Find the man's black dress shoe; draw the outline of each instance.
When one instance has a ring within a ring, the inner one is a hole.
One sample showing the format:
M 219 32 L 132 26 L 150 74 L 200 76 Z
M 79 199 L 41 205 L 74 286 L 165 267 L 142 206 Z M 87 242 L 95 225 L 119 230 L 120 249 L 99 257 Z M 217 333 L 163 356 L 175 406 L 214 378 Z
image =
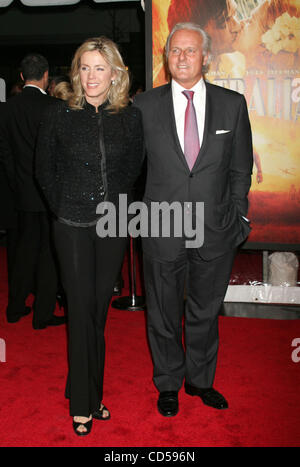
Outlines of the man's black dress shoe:
M 34 329 L 37 330 L 44 329 L 49 326 L 56 326 L 64 324 L 68 321 L 67 320 L 65 316 L 57 316 L 53 315 L 50 320 L 46 321 L 48 322 L 39 323 L 33 320 L 33 322 L 32 324 Z
M 157 404 L 158 410 L 160 414 L 166 417 L 170 417 L 175 416 L 178 412 L 178 392 L 174 391 L 164 391 L 160 393 Z
M 13 315 L 11 315 L 7 313 L 7 322 L 10 323 L 14 323 L 18 322 L 21 318 L 27 315 L 31 312 L 31 307 L 26 306 L 23 312 Z
M 212 388 L 197 388 L 186 383 L 185 384 L 185 391 L 188 395 L 195 396 L 199 396 L 202 400 L 204 404 L 217 409 L 228 409 L 228 403 L 224 397 L 219 392 Z

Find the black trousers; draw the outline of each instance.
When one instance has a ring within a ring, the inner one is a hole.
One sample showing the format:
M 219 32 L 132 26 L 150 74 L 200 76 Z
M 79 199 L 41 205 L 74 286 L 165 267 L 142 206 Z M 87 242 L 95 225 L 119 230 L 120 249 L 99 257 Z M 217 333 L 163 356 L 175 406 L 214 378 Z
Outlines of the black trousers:
M 18 231 L 16 245 L 12 260 L 9 260 L 10 267 L 9 282 L 9 294 L 7 312 L 7 317 L 13 317 L 24 311 L 26 298 L 33 291 L 35 295 L 35 299 L 33 307 L 33 320 L 37 324 L 41 324 L 48 321 L 52 316 L 55 310 L 56 303 L 57 281 L 57 270 L 55 260 L 55 254 L 51 236 L 49 215 L 45 212 L 34 212 L 18 211 Z
M 8 292 L 10 291 L 12 279 L 13 267 L 15 260 L 15 256 L 18 239 L 18 231 L 17 227 L 15 228 L 8 228 L 6 231 L 6 241 L 7 263 L 8 285 Z
M 217 360 L 219 338 L 218 327 L 218 315 L 225 296 L 230 277 L 235 251 L 231 251 L 220 257 L 209 261 L 203 260 L 195 249 L 187 249 L 183 247 L 175 262 L 163 263 L 154 260 L 144 255 L 144 273 L 146 289 L 147 309 L 147 324 L 149 340 L 154 364 L 153 380 L 159 392 L 171 390 L 177 391 L 181 388 L 184 378 L 187 383 L 200 388 L 207 388 L 212 387 L 214 379 Z M 185 310 L 184 332 L 185 341 L 183 345 L 183 320 Z M 186 305 L 184 311 L 184 297 L 186 293 Z
M 61 271 L 61 277 L 68 304 L 68 321 L 69 339 L 68 343 L 69 355 L 69 370 L 66 388 L 66 397 L 70 399 L 70 416 L 87 416 L 99 409 L 103 394 L 103 383 L 105 352 L 105 340 L 104 333 L 107 313 L 115 282 L 121 267 L 127 243 L 127 238 L 101 238 L 97 236 L 96 227 L 74 227 L 55 221 L 54 226 L 54 235 Z

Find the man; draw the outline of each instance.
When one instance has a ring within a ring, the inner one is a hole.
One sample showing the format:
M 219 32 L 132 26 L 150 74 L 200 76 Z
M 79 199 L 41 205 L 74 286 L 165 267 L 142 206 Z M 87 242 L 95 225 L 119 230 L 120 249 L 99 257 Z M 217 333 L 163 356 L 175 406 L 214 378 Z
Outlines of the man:
M 14 256 L 16 247 L 17 235 L 17 213 L 15 209 L 13 193 L 9 185 L 5 169 L 3 158 L 2 143 L 3 135 L 3 128 L 6 105 L 6 102 L 0 102 L 0 229 L 5 231 L 7 266 L 8 288 L 8 292 L 10 289 L 12 269 L 14 261 Z
M 38 54 L 28 54 L 21 63 L 21 77 L 25 84 L 21 93 L 8 100 L 6 107 L 2 142 L 3 160 L 10 183 L 14 193 L 15 205 L 18 212 L 18 226 L 19 230 L 7 310 L 7 321 L 14 324 L 29 311 L 25 304 L 28 296 L 33 290 L 35 294 L 35 301 L 33 307 L 33 329 L 43 329 L 49 325 L 56 325 L 64 323 L 66 318 L 54 316 L 54 312 L 56 304 L 57 278 L 56 270 L 50 237 L 49 219 L 47 210 L 36 183 L 34 175 L 34 154 L 39 125 L 43 112 L 52 101 L 51 97 L 47 96 L 45 91 L 48 85 L 48 62 L 44 57 Z
M 166 47 L 166 56 L 172 82 L 135 97 L 135 105 L 142 110 L 148 165 L 144 201 L 149 208 L 153 202 L 179 202 L 187 212 L 192 212 L 194 224 L 201 230 L 197 217 L 197 203 L 204 203 L 204 243 L 196 248 L 188 248 L 185 236 L 143 238 L 145 280 L 148 315 L 148 333 L 154 364 L 154 382 L 159 392 L 158 409 L 163 416 L 174 416 L 178 411 L 178 393 L 185 379 L 185 391 L 191 395 L 200 396 L 204 403 L 217 409 L 228 408 L 227 400 L 213 388 L 218 348 L 218 314 L 226 292 L 237 246 L 245 240 L 250 231 L 249 222 L 246 218 L 248 205 L 247 196 L 250 187 L 253 161 L 251 131 L 245 98 L 238 93 L 204 82 L 202 68 L 207 66 L 209 59 L 209 41 L 204 31 L 197 25 L 188 22 L 175 25 L 169 36 Z M 185 352 L 182 343 L 182 323 L 184 290 L 186 294 L 185 338 Z

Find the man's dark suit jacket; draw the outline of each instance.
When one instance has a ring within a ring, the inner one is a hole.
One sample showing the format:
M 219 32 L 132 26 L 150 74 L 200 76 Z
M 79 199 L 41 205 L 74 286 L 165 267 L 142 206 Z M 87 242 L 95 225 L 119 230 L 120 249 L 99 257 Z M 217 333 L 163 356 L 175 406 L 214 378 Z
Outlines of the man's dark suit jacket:
M 52 102 L 54 98 L 43 94 L 39 89 L 32 87 L 25 87 L 21 93 L 9 99 L 6 104 L 5 117 L 5 122 L 2 148 L 3 152 L 3 159 L 9 179 L 10 185 L 14 192 L 15 198 L 15 206 L 17 210 L 36 212 L 45 211 L 45 205 L 34 177 L 34 157 L 36 141 L 40 122 L 46 107 Z
M 147 159 L 147 177 L 144 201 L 149 207 L 151 201 L 184 202 L 204 202 L 204 243 L 198 250 L 201 257 L 208 260 L 219 256 L 243 242 L 250 232 L 249 222 L 242 218 L 247 216 L 248 204 L 247 197 L 251 182 L 253 156 L 251 130 L 245 98 L 240 94 L 205 82 L 207 91 L 204 134 L 201 148 L 192 171 L 188 167 L 178 139 L 174 114 L 171 85 L 165 85 L 136 96 L 135 105 L 142 111 Z M 159 261 L 171 261 L 176 258 L 182 245 L 182 238 L 143 238 L 143 247 L 145 254 Z
M 16 213 L 14 207 L 14 202 L 13 193 L 9 185 L 8 181 L 5 167 L 4 163 L 3 136 L 3 130 L 5 114 L 6 107 L 6 103 L 0 101 L 0 229 L 11 229 L 16 227 L 17 218 Z

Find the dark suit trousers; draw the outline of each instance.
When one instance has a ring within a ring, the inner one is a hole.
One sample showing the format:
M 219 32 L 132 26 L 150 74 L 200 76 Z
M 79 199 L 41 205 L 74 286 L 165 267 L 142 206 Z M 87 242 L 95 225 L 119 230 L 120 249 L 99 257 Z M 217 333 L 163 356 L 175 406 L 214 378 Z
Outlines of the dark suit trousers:
M 217 360 L 219 338 L 218 331 L 218 315 L 225 296 L 230 277 L 235 251 L 231 251 L 220 257 L 209 261 L 203 260 L 196 249 L 187 249 L 183 247 L 175 262 L 166 263 L 158 262 L 144 255 L 144 272 L 146 288 L 147 308 L 147 324 L 149 340 L 154 364 L 153 380 L 159 392 L 171 390 L 179 391 L 185 378 L 187 383 L 200 388 L 212 387 L 214 379 Z M 183 320 L 185 310 L 184 333 L 185 340 L 183 344 Z M 184 297 L 186 293 L 186 305 L 184 311 Z
M 13 266 L 15 261 L 16 245 L 17 247 L 18 237 L 18 231 L 17 227 L 15 228 L 8 228 L 6 231 L 6 241 L 7 263 L 8 285 L 8 292 L 10 291 L 12 280 Z
M 121 267 L 127 242 L 127 238 L 99 238 L 96 233 L 96 226 L 90 227 L 74 227 L 55 221 L 54 226 L 55 241 L 61 270 L 62 283 L 66 294 L 68 306 L 69 352 L 69 370 L 66 388 L 66 397 L 70 399 L 70 416 L 88 416 L 93 412 L 99 409 L 103 394 L 103 383 L 105 352 L 105 342 L 104 333 L 107 313 L 115 282 Z
M 16 249 L 14 255 L 14 262 L 10 276 L 10 283 L 9 298 L 7 312 L 7 317 L 13 317 L 24 311 L 26 299 L 32 291 L 35 295 L 35 299 L 33 307 L 34 311 L 34 315 L 33 320 L 37 323 L 43 323 L 51 319 L 56 306 L 57 276 L 54 251 L 51 239 L 49 215 L 45 212 L 34 212 L 18 211 L 18 235 Z

